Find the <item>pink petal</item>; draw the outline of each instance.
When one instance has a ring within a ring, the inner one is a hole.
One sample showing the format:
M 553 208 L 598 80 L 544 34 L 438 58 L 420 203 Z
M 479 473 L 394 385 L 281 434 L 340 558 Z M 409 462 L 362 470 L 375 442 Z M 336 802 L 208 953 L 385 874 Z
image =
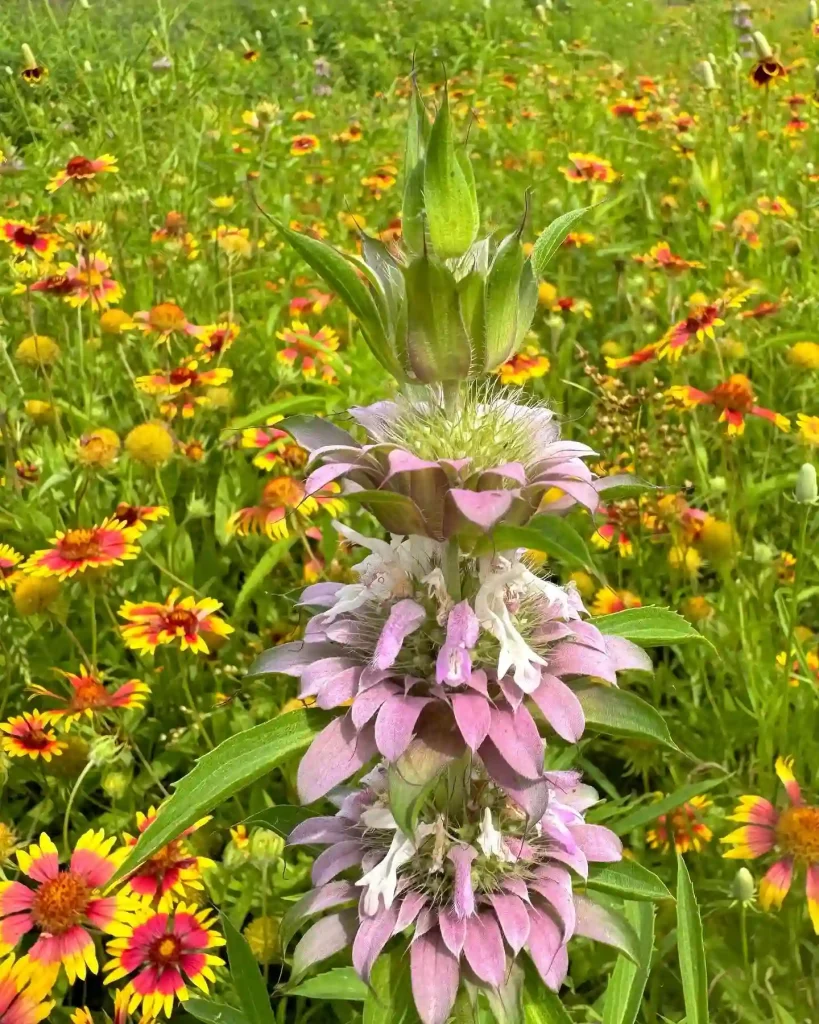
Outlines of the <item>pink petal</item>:
M 438 923 L 442 938 L 446 946 L 456 958 L 460 957 L 466 936 L 467 922 L 466 917 L 458 917 L 454 911 L 447 909 L 439 913 Z
M 488 896 L 506 940 L 515 956 L 520 952 L 528 938 L 530 927 L 530 922 L 525 902 L 519 896 L 509 893 L 495 893 Z
M 430 702 L 431 698 L 395 695 L 390 697 L 381 705 L 375 725 L 375 741 L 379 751 L 390 761 L 395 761 L 403 754 L 412 739 L 416 723 L 425 706 Z
M 536 725 L 527 709 L 522 705 L 514 712 L 509 708 L 501 706 L 490 709 L 490 723 L 489 738 L 512 769 L 524 778 L 535 779 L 541 776 L 543 771 L 544 747 Z
M 453 695 L 451 699 L 452 709 L 457 726 L 466 744 L 475 753 L 488 735 L 491 723 L 490 707 L 486 698 L 476 693 L 459 693 Z
M 447 857 L 455 867 L 455 874 L 453 886 L 453 905 L 456 916 L 460 918 L 465 918 L 474 914 L 475 910 L 474 892 L 471 880 L 471 865 L 479 853 L 471 846 L 465 845 L 455 845 L 449 850 Z
M 448 497 L 465 520 L 478 526 L 485 531 L 489 531 L 508 511 L 517 492 L 510 490 L 489 490 L 480 492 L 457 488 L 453 488 L 448 492 Z
M 326 916 L 315 923 L 303 936 L 294 949 L 292 967 L 294 975 L 299 976 L 312 965 L 340 951 L 353 941 L 358 927 L 358 912 L 354 909 L 349 909 Z
M 372 665 L 377 669 L 386 669 L 393 665 L 400 651 L 406 637 L 416 630 L 425 621 L 427 614 L 425 608 L 411 599 L 402 599 L 392 606 L 376 646 Z
M 320 854 L 313 863 L 311 877 L 314 885 L 321 886 L 330 881 L 343 871 L 353 866 L 361 863 L 364 850 L 359 840 L 353 839 L 336 843 Z
M 505 973 L 506 961 L 502 934 L 494 914 L 487 911 L 483 912 L 467 919 L 467 931 L 464 946 L 464 955 L 471 968 L 480 979 L 498 988 L 503 982 Z
M 531 696 L 548 722 L 559 736 L 568 742 L 575 743 L 581 738 L 585 725 L 585 716 L 579 700 L 572 690 L 556 676 L 543 671 L 540 684 Z
M 622 844 L 619 838 L 610 830 L 602 826 L 589 824 L 578 824 L 569 826 L 573 838 L 590 862 L 616 862 L 622 859 Z
M 447 948 L 436 928 L 415 939 L 411 946 L 411 974 L 413 995 L 416 1008 L 423 1024 L 445 1024 L 456 999 L 460 978 L 458 961 Z
M 399 904 L 396 900 L 391 906 L 362 921 L 354 939 L 352 950 L 352 961 L 355 969 L 364 982 L 369 982 L 370 973 L 373 965 L 384 946 L 391 937 L 398 918 Z
M 315 739 L 299 764 L 297 776 L 297 789 L 302 803 L 309 803 L 319 799 L 335 786 L 363 767 L 377 751 L 372 728 L 368 726 L 361 732 L 356 731 L 349 714 L 331 722 Z
M 560 928 L 550 915 L 536 907 L 528 907 L 530 930 L 527 942 L 528 951 L 544 983 L 554 991 L 558 991 L 566 975 L 568 968 L 568 956 Z

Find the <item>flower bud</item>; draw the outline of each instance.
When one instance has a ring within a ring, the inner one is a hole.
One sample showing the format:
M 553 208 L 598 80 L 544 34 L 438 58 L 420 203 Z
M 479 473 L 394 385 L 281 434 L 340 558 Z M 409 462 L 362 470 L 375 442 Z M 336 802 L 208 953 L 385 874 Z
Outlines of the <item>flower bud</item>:
M 456 148 L 451 125 L 448 97 L 446 91 L 431 129 L 424 162 L 424 203 L 430 240 L 435 254 L 442 259 L 456 258 L 464 255 L 476 237 L 479 226 L 479 214 L 475 184 L 471 161 L 463 148 Z
M 120 771 L 113 771 L 105 774 L 100 782 L 103 790 L 111 799 L 116 800 L 120 799 L 125 796 L 132 784 L 132 776 L 128 773 Z
M 37 67 L 37 62 L 32 49 L 28 43 L 24 43 L 21 48 L 24 62 L 26 67 Z
M 787 255 L 795 258 L 801 254 L 802 247 L 800 238 L 797 236 L 790 236 L 783 241 L 783 248 Z
M 752 902 L 755 898 L 756 892 L 756 888 L 753 876 L 749 870 L 745 867 L 741 867 L 735 876 L 731 888 L 731 894 L 733 898 L 742 902 Z
M 817 4 L 817 0 L 809 0 L 807 11 L 808 24 L 811 25 L 819 18 L 819 4 Z
M 111 736 L 104 736 L 95 740 L 91 746 L 89 753 L 88 758 L 97 768 L 111 763 L 116 759 L 122 748 Z
M 759 58 L 764 60 L 772 57 L 773 52 L 765 36 L 760 31 L 755 31 L 752 35 L 753 41 Z
M 250 842 L 250 849 L 251 859 L 260 865 L 272 864 L 281 859 L 285 846 L 284 839 L 271 830 L 260 828 L 253 833 Z
M 546 23 L 547 19 L 546 10 L 545 6 L 542 4 L 537 4 L 535 7 L 535 12 L 538 18 L 541 22 Z
M 718 88 L 716 83 L 712 63 L 708 60 L 700 61 L 700 72 L 702 79 L 704 88 L 709 91 L 715 90 Z
M 817 488 L 817 475 L 815 467 L 809 463 L 804 463 L 800 468 L 797 477 L 795 491 L 795 498 L 798 503 L 805 504 L 812 504 L 816 502 L 819 492 Z

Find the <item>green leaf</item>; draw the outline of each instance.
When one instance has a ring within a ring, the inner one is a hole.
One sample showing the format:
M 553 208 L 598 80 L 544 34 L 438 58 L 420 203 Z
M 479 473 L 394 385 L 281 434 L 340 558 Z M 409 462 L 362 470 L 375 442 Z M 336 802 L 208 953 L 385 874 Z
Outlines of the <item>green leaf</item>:
M 190 772 L 179 782 L 171 797 L 160 809 L 156 819 L 140 836 L 132 851 L 111 879 L 112 883 L 134 871 L 140 864 L 229 797 L 306 749 L 316 734 L 329 721 L 330 715 L 314 711 L 296 710 L 235 735 L 201 757 Z
M 634 1024 L 640 1011 L 643 994 L 650 970 L 654 936 L 654 907 L 648 903 L 627 902 L 625 908 L 625 915 L 638 936 L 639 952 L 638 963 L 634 964 L 623 956 L 618 959 L 606 990 L 603 1014 L 603 1024 Z
M 246 1017 L 253 1024 L 276 1024 L 276 1016 L 271 1006 L 269 994 L 263 976 L 246 940 L 226 915 L 222 915 L 222 920 L 227 946 L 227 950 L 232 981 Z
M 263 584 L 274 568 L 297 539 L 297 535 L 290 535 L 272 543 L 247 577 L 238 595 L 233 608 L 234 617 L 239 618 L 250 600 L 255 593 Z
M 531 259 L 534 272 L 539 277 L 543 276 L 547 266 L 575 223 L 593 207 L 585 207 L 562 214 L 554 220 L 541 234 L 536 241 L 532 252 Z
M 564 1007 L 559 995 L 546 987 L 533 964 L 527 957 L 524 961 L 525 979 L 522 1002 L 525 1024 L 572 1024 L 572 1020 Z
M 425 254 L 414 259 L 403 271 L 407 300 L 406 357 L 413 372 L 419 381 L 427 383 L 465 379 L 468 375 L 471 365 L 471 344 L 461 314 L 457 283 L 453 274 L 442 261 Z
M 400 381 L 405 377 L 390 348 L 383 321 L 375 300 L 369 290 L 346 257 L 331 246 L 309 236 L 292 230 L 279 221 L 272 221 L 279 231 L 295 250 L 322 278 L 339 296 L 358 320 L 369 346 L 380 363 Z
M 390 807 L 398 827 L 408 836 L 414 835 L 418 815 L 423 801 L 431 791 L 444 768 L 451 759 L 450 755 L 435 749 L 417 737 L 397 761 L 390 763 L 388 770 L 389 800 Z
M 521 276 L 524 265 L 524 255 L 520 237 L 521 231 L 517 230 L 504 238 L 496 251 L 487 275 L 485 285 L 485 344 L 486 348 L 485 369 L 492 370 L 504 362 L 513 354 L 516 337 Z
M 449 112 L 448 94 L 445 92 L 431 130 L 424 163 L 423 193 L 429 234 L 435 254 L 441 259 L 455 258 L 463 254 L 473 242 L 478 232 L 479 220 L 474 182 L 469 180 L 456 151 Z
M 565 519 L 552 515 L 535 516 L 526 527 L 503 525 L 495 529 L 492 535 L 492 542 L 496 548 L 502 550 L 514 547 L 523 547 L 545 552 L 568 565 L 573 565 L 587 569 L 592 566 L 591 555 L 582 537 Z
M 602 633 L 626 638 L 643 647 L 648 647 L 695 642 L 711 643 L 696 628 L 679 614 L 667 608 L 653 607 L 637 607 L 601 616 L 590 620 Z
M 587 729 L 614 735 L 651 740 L 674 750 L 678 749 L 672 738 L 664 719 L 657 710 L 634 694 L 622 689 L 604 684 L 586 683 L 573 687 L 584 712 Z
M 678 853 L 677 858 L 678 873 L 677 878 L 677 943 L 687 1024 L 708 1024 L 709 1019 L 708 1000 L 708 985 L 702 926 L 696 897 L 683 856 Z
M 632 901 L 659 901 L 672 898 L 672 895 L 660 878 L 652 871 L 632 860 L 624 859 L 616 863 L 604 864 L 594 869 L 586 884 L 588 889 L 604 892 Z
M 352 967 L 335 968 L 323 973 L 304 980 L 294 988 L 286 990 L 288 995 L 295 995 L 315 999 L 357 1001 L 363 1001 L 367 999 L 369 990 L 367 985 L 360 979 Z
M 398 534 L 426 534 L 426 527 L 420 509 L 410 497 L 396 492 L 377 490 L 360 490 L 344 496 L 345 500 L 358 502 L 371 511 L 388 532 Z
M 630 474 L 615 474 L 595 482 L 598 491 L 606 502 L 624 500 L 622 499 L 637 497 L 647 492 L 659 490 L 657 487 Z
M 185 1001 L 184 1008 L 187 1013 L 206 1024 L 249 1024 L 248 1019 L 238 1010 L 231 1006 L 194 997 Z
M 371 975 L 371 990 L 366 998 L 363 1013 L 363 1024 L 418 1024 L 419 1020 L 412 995 L 410 972 L 410 959 L 407 950 L 398 946 L 387 953 L 382 954 L 375 962 Z
M 324 410 L 326 406 L 326 399 L 322 397 L 309 395 L 296 395 L 273 402 L 260 407 L 242 417 L 230 421 L 225 430 L 226 432 L 237 431 L 257 424 L 275 415 L 280 415 L 302 413 Z
M 693 797 L 713 789 L 726 781 L 725 777 L 698 782 L 682 787 L 658 800 L 643 804 L 612 823 L 607 821 L 607 827 L 611 828 L 619 835 L 624 835 L 655 820 L 662 814 L 667 814 L 688 801 Z

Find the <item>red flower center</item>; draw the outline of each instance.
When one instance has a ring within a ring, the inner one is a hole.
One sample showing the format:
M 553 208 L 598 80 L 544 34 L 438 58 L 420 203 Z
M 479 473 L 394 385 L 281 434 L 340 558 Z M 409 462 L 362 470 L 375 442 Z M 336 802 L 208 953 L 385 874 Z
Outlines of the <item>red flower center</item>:
M 34 231 L 28 229 L 23 226 L 19 226 L 14 232 L 12 237 L 14 242 L 18 245 L 28 247 L 33 247 L 38 240 L 38 234 Z
M 303 500 L 304 492 L 302 485 L 292 477 L 279 477 L 271 480 L 264 486 L 262 500 L 266 506 L 273 508 L 283 505 L 287 507 L 295 507 Z
M 79 155 L 71 158 L 66 165 L 65 172 L 70 177 L 88 177 L 92 176 L 96 173 L 92 161 L 83 156 Z
M 170 871 L 191 859 L 186 857 L 182 848 L 182 840 L 177 839 L 172 841 L 147 860 L 138 873 L 161 879 Z
M 198 378 L 198 373 L 193 369 L 186 367 L 178 367 L 171 371 L 169 378 L 171 384 L 178 385 L 183 385 L 187 383 L 194 384 Z
M 735 410 L 741 412 L 748 412 L 754 404 L 754 396 L 750 383 L 747 378 L 740 374 L 732 376 L 729 380 L 717 386 L 712 393 L 714 404 L 719 408 Z
M 179 628 L 189 635 L 197 632 L 198 628 L 199 622 L 196 616 L 193 612 L 183 609 L 173 609 L 166 614 L 165 619 L 167 628 L 174 631 Z
M 79 877 L 70 871 L 62 871 L 54 878 L 43 883 L 38 890 L 33 901 L 31 913 L 35 922 L 43 931 L 53 934 L 62 934 L 81 922 L 85 914 L 91 893 L 89 886 Z
M 41 750 L 46 748 L 51 744 L 52 740 L 40 726 L 27 726 L 28 731 L 23 736 L 19 737 L 21 743 L 28 749 L 32 749 Z
M 140 511 L 138 507 L 132 506 L 125 503 L 119 503 L 114 514 L 114 518 L 128 526 L 132 526 L 141 520 Z
M 108 698 L 108 693 L 104 686 L 96 680 L 90 677 L 83 677 L 75 689 L 72 701 L 73 708 L 79 710 L 97 707 L 107 704 Z
M 80 561 L 98 556 L 100 552 L 100 546 L 96 531 L 89 529 L 74 529 L 67 532 L 65 536 L 60 540 L 57 546 L 60 555 L 70 561 Z
M 182 944 L 178 937 L 172 934 L 166 934 L 154 941 L 149 948 L 147 959 L 155 965 L 166 966 L 177 963 L 182 952 Z

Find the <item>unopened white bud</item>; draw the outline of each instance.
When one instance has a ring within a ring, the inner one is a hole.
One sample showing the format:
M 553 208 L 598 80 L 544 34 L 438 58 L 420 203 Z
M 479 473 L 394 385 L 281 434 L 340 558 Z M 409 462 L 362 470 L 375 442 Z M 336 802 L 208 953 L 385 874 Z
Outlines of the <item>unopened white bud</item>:
M 700 73 L 703 83 L 704 88 L 709 91 L 717 90 L 717 82 L 716 84 L 712 63 L 708 60 L 700 61 Z
M 765 60 L 771 57 L 773 52 L 764 34 L 758 31 L 755 31 L 752 36 L 754 44 L 760 59 Z
M 817 4 L 817 0 L 809 0 L 807 11 L 808 23 L 811 24 L 819 18 L 819 5 Z

